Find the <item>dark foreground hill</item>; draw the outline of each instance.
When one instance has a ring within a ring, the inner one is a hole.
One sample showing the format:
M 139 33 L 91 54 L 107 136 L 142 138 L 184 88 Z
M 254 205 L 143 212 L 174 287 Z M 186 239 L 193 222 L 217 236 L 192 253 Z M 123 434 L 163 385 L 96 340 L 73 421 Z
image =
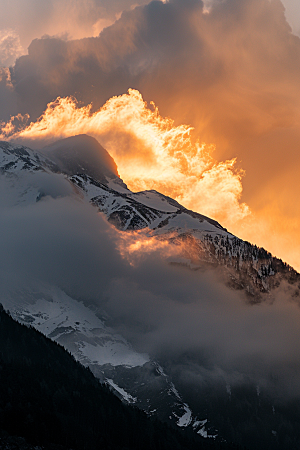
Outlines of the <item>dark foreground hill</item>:
M 185 450 L 202 449 L 237 450 L 241 447 L 214 441 L 206 441 L 197 436 L 191 436 L 170 428 L 158 421 L 149 419 L 144 412 L 124 404 L 94 377 L 90 371 L 82 366 L 62 347 L 32 328 L 27 327 L 16 322 L 0 307 L 0 447 L 8 449 L 32 449 L 31 444 L 51 449 L 110 450 L 149 450 Z

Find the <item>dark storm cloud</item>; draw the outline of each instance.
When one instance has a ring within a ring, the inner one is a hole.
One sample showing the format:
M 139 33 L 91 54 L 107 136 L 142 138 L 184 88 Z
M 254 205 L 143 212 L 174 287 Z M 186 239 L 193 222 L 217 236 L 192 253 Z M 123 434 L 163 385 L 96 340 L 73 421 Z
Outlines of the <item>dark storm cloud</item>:
M 46 103 L 59 96 L 74 95 L 86 103 L 93 102 L 95 107 L 99 107 L 109 98 L 113 95 L 124 93 L 129 87 L 140 87 L 142 80 L 146 82 L 153 70 L 160 72 L 168 69 L 169 63 L 184 56 L 185 63 L 192 55 L 192 49 L 199 51 L 198 38 L 188 51 L 196 34 L 190 28 L 190 18 L 193 13 L 202 12 L 202 2 L 190 0 L 186 2 L 180 1 L 168 4 L 164 4 L 160 2 L 152 2 L 144 8 L 137 8 L 132 11 L 123 13 L 122 17 L 114 26 L 104 30 L 100 37 L 67 42 L 59 39 L 46 39 L 34 40 L 29 47 L 28 51 L 29 55 L 20 58 L 17 62 L 14 73 L 14 84 L 22 105 L 22 112 L 29 112 L 32 118 L 36 118 L 45 109 Z M 156 89 L 161 90 L 159 83 Z M 198 59 L 202 56 L 200 52 Z
M 16 93 L 11 83 L 11 77 L 9 69 L 5 68 L 0 68 L 0 117 L 1 115 L 0 121 L 8 121 L 10 117 L 18 113 L 17 97 Z
M 289 27 L 285 20 L 280 2 L 264 0 L 229 0 L 216 4 L 210 14 L 202 14 L 202 2 L 178 0 L 170 3 L 153 2 L 146 6 L 123 14 L 120 20 L 102 33 L 100 37 L 68 42 L 57 39 L 34 40 L 29 49 L 29 55 L 20 59 L 15 67 L 15 81 L 17 90 L 26 107 L 31 108 L 30 96 L 39 98 L 40 92 L 35 94 L 30 88 L 33 81 L 46 92 L 39 102 L 36 114 L 41 114 L 48 102 L 58 96 L 77 94 L 85 103 L 94 102 L 95 107 L 101 106 L 112 94 L 124 93 L 128 87 L 141 88 L 143 95 L 152 99 L 164 110 L 167 106 L 167 101 L 172 103 L 168 106 L 169 114 L 176 112 L 182 116 L 205 114 L 211 119 L 209 112 L 213 108 L 217 120 L 225 120 L 223 113 L 229 101 L 239 110 L 251 99 L 249 91 L 269 83 L 270 89 L 274 83 L 284 84 L 286 77 L 290 78 L 299 71 L 299 62 L 294 56 L 299 50 L 299 40 L 291 36 Z M 216 108 L 216 100 L 228 93 L 227 103 Z M 253 101 L 248 106 L 251 111 L 243 113 L 243 119 L 252 113 Z M 263 105 L 264 95 L 260 100 L 261 107 L 270 110 L 270 105 Z M 242 87 L 245 100 L 239 99 Z M 230 116 L 235 115 L 235 111 L 226 109 Z M 285 75 L 283 81 L 279 75 Z
M 146 3 L 145 0 L 116 0 L 112 1 L 104 0 L 87 0 L 83 1 L 75 0 L 25 0 L 2 0 L 0 22 L 0 30 L 12 30 L 15 35 L 19 37 L 24 50 L 26 50 L 31 41 L 36 38 L 40 38 L 45 35 L 54 35 L 66 38 L 82 38 L 86 36 L 96 36 L 101 30 L 104 27 L 112 24 L 123 10 L 130 10 L 133 6 Z

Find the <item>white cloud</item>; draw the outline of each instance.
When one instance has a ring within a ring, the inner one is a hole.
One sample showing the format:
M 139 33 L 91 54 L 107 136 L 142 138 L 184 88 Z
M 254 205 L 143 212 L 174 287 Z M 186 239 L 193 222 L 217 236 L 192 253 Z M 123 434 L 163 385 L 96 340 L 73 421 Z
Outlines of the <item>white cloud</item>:
M 281 0 L 284 5 L 286 10 L 285 13 L 287 20 L 291 26 L 294 34 L 299 35 L 300 37 L 300 4 L 299 0 Z
M 9 29 L 4 29 L 0 30 L 0 67 L 7 67 L 13 65 L 16 59 L 20 56 L 25 53 L 23 48 L 20 42 L 20 38 L 18 34 L 12 29 L 8 28 Z

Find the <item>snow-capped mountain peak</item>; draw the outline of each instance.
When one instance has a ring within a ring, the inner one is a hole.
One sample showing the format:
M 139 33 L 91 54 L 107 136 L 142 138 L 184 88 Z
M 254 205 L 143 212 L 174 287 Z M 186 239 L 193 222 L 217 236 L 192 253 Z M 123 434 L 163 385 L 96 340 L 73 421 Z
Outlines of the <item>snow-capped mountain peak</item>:
M 34 151 L 26 147 L 0 141 L 0 182 L 8 186 L 9 198 L 0 200 L 0 206 L 33 205 L 48 196 L 55 198 L 69 195 L 103 213 L 109 222 L 124 234 L 139 231 L 154 239 L 167 241 L 170 246 L 182 248 L 182 258 L 170 262 L 185 265 L 194 270 L 210 268 L 218 271 L 226 285 L 244 292 L 251 302 L 261 302 L 270 297 L 275 289 L 283 282 L 287 285 L 291 296 L 298 297 L 300 287 L 300 274 L 265 250 L 240 239 L 229 232 L 213 219 L 187 209 L 171 198 L 155 191 L 131 192 L 119 177 L 115 163 L 105 150 L 94 139 L 87 136 L 77 136 L 60 141 L 39 151 Z M 147 354 L 138 351 L 115 329 L 106 325 L 103 313 L 69 296 L 56 286 L 45 286 L 37 281 L 34 288 L 17 290 L 14 285 L 10 292 L 2 293 L 1 300 L 14 317 L 22 322 L 33 326 L 54 340 L 62 344 L 82 363 L 89 366 L 95 375 L 113 389 L 120 398 L 145 410 L 149 415 L 154 414 L 181 427 L 188 427 L 204 437 L 215 436 L 216 432 L 209 424 L 206 417 L 197 418 L 184 396 L 175 385 L 165 369 Z

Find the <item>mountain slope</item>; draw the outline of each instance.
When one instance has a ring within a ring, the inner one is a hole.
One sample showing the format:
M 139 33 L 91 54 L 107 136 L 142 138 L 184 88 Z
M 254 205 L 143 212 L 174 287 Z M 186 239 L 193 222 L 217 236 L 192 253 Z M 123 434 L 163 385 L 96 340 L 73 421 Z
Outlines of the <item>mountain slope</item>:
M 264 449 L 281 449 L 286 434 L 296 441 L 288 449 L 297 448 L 299 440 L 294 431 L 297 427 L 296 414 L 289 416 L 288 408 L 280 406 L 268 391 L 257 395 L 257 387 L 251 377 L 240 380 L 240 374 L 232 374 L 238 381 L 227 381 L 227 374 L 221 371 L 212 382 L 209 378 L 211 369 L 204 353 L 194 354 L 193 348 L 187 353 L 180 354 L 181 343 L 177 341 L 179 355 L 172 359 L 149 351 L 141 351 L 137 342 L 130 342 L 131 330 L 116 326 L 106 311 L 106 296 L 115 294 L 104 293 L 95 298 L 63 291 L 59 285 L 52 282 L 44 283 L 34 274 L 30 274 L 33 278 L 32 282 L 11 279 L 9 290 L 0 292 L 1 301 L 19 321 L 33 326 L 64 346 L 83 364 L 90 367 L 94 374 L 109 386 L 122 400 L 181 428 L 188 428 L 202 436 L 218 436 L 248 444 L 250 434 L 253 442 L 251 448 L 257 450 L 260 437 L 264 433 Z M 50 207 L 55 208 L 61 198 L 71 198 L 77 204 L 91 204 L 105 215 L 108 221 L 116 227 L 124 240 L 144 238 L 152 242 L 163 243 L 173 250 L 168 262 L 179 268 L 186 267 L 200 278 L 215 273 L 225 297 L 235 292 L 241 292 L 240 299 L 251 303 L 271 305 L 277 292 L 282 292 L 296 304 L 300 288 L 299 274 L 290 267 L 264 250 L 237 238 L 215 221 L 185 208 L 172 199 L 154 191 L 130 192 L 120 178 L 112 165 L 107 173 L 100 164 L 94 169 L 89 157 L 85 163 L 82 155 L 78 160 L 78 153 L 84 153 L 92 143 L 91 154 L 95 156 L 96 143 L 83 135 L 52 146 L 67 152 L 66 158 L 50 160 L 51 149 L 36 152 L 19 145 L 0 143 L 0 183 L 7 187 L 7 198 L 0 198 L 3 214 L 29 209 L 28 215 L 32 214 L 36 206 L 40 204 L 43 211 Z M 291 434 L 279 426 L 282 417 L 289 418 Z M 200 378 L 201 389 L 184 376 L 185 370 L 196 379 Z M 260 411 L 263 425 L 249 431 Z M 90 255 L 85 254 L 86 261 L 78 265 L 80 270 L 91 269 L 88 259 Z M 132 286 L 125 285 L 124 302 L 130 300 Z M 151 320 L 144 331 L 150 335 L 153 331 Z M 76 224 L 70 221 L 66 233 L 70 233 Z M 75 145 L 76 151 L 68 151 L 68 141 Z M 79 258 L 69 245 L 68 250 L 74 259 Z M 103 148 L 99 154 L 104 156 L 104 167 L 107 156 Z M 146 325 L 132 322 L 133 328 Z M 240 415 L 235 414 L 239 407 L 244 412 Z M 210 315 L 220 313 L 212 308 Z M 30 257 L 34 257 L 34 243 Z M 147 298 L 147 291 L 140 294 Z M 189 298 L 185 307 L 189 310 Z
M 108 220 L 119 229 L 125 231 L 131 231 L 145 229 L 149 230 L 149 236 L 163 237 L 173 243 L 185 243 L 186 255 L 196 269 L 208 263 L 222 268 L 227 284 L 236 289 L 241 289 L 247 292 L 251 301 L 255 302 L 263 299 L 263 294 L 268 294 L 275 288 L 279 286 L 282 280 L 286 280 L 291 287 L 291 296 L 299 296 L 300 275 L 291 267 L 265 250 L 242 240 L 231 234 L 217 222 L 205 216 L 186 209 L 172 199 L 154 191 L 146 191 L 137 193 L 127 192 L 118 192 L 86 175 L 75 175 L 69 178 L 84 194 L 88 200 L 107 216 Z
M 141 354 L 133 349 L 126 339 L 114 330 L 106 326 L 100 316 L 56 287 L 41 283 L 37 280 L 25 286 L 18 287 L 18 281 L 13 280 L 10 292 L 2 292 L 1 298 L 4 304 L 19 321 L 33 326 L 68 349 L 81 363 L 91 368 L 98 378 L 108 383 L 119 397 L 140 407 L 150 414 L 156 412 L 162 420 L 176 423 L 185 415 L 187 406 L 178 393 L 174 390 L 171 382 L 157 362 L 151 360 L 148 354 Z M 13 196 L 7 199 L 11 206 L 24 206 L 38 203 L 49 197 L 58 198 L 66 193 L 80 198 L 80 193 L 73 183 L 61 173 L 57 165 L 40 153 L 23 146 L 14 146 L 8 143 L 0 143 L 0 171 Z M 128 191 L 117 179 L 108 178 L 107 184 Z M 147 378 L 148 389 L 152 383 L 152 388 L 145 391 L 144 378 Z M 117 191 L 102 185 L 111 193 L 118 195 Z M 84 139 L 87 145 L 90 140 L 80 137 L 80 143 Z M 125 381 L 129 376 L 131 383 Z M 6 199 L 0 199 L 5 203 Z M 163 392 L 160 396 L 156 394 Z
M 150 421 L 143 412 L 124 405 L 106 388 L 100 385 L 90 372 L 75 361 L 64 349 L 33 329 L 21 325 L 8 316 L 0 304 L 0 345 L 1 349 L 0 362 L 0 430 L 12 435 L 25 437 L 31 444 L 47 446 L 51 444 L 61 445 L 66 448 L 94 450 L 99 449 L 115 450 L 122 449 L 183 449 L 234 449 L 239 447 L 223 444 L 206 443 L 170 429 L 157 421 Z M 10 448 L 8 442 L 4 448 Z
M 17 177 L 20 190 L 19 197 L 24 202 L 38 200 L 43 196 L 50 194 L 39 186 L 22 186 L 20 175 L 26 172 L 31 174 L 36 172 L 62 174 L 83 193 L 87 200 L 103 212 L 111 223 L 121 230 L 126 231 L 149 229 L 150 235 L 168 238 L 174 243 L 177 241 L 188 242 L 188 256 L 195 266 L 201 266 L 202 262 L 217 265 L 223 268 L 228 283 L 233 287 L 246 290 L 255 302 L 262 299 L 261 295 L 267 293 L 278 287 L 283 279 L 293 286 L 292 295 L 297 297 L 299 293 L 300 276 L 295 270 L 265 250 L 235 237 L 214 220 L 186 209 L 172 199 L 154 191 L 147 191 L 136 193 L 129 191 L 124 183 L 119 179 L 115 165 L 112 159 L 96 140 L 87 136 L 83 135 L 65 139 L 45 148 L 42 153 L 33 151 L 27 148 L 6 143 L 1 143 L 0 168 L 1 173 L 8 178 Z M 85 162 L 83 160 L 81 154 L 87 155 Z M 53 163 L 48 157 L 55 158 Z

